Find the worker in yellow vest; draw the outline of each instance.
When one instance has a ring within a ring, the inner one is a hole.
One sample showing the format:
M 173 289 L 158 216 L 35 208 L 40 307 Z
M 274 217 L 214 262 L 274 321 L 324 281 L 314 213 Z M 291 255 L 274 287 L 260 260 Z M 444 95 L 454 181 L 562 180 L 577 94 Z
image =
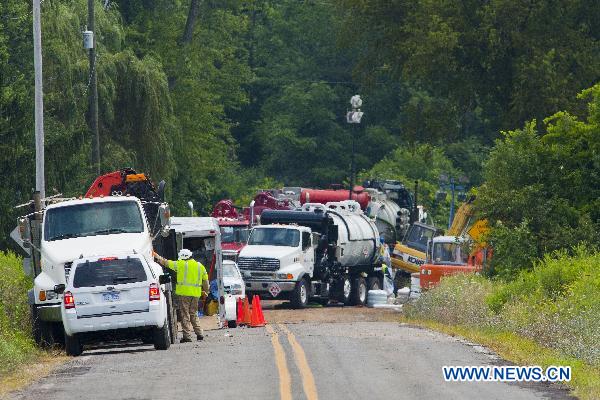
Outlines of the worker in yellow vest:
M 178 300 L 178 316 L 181 322 L 183 330 L 183 337 L 180 342 L 183 343 L 192 341 L 193 332 L 199 341 L 204 339 L 203 333 L 198 316 L 198 304 L 201 297 L 205 298 L 209 290 L 208 275 L 204 266 L 192 258 L 192 252 L 187 249 L 181 249 L 178 254 L 178 261 L 167 260 L 154 252 L 154 256 L 157 262 L 165 267 L 169 268 L 177 273 L 176 293 Z

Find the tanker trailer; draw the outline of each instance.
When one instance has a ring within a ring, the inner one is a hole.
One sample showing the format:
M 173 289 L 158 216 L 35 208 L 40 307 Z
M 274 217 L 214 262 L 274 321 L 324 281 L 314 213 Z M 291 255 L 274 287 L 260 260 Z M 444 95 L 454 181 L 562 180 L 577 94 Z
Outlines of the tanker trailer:
M 393 247 L 395 243 L 403 238 L 410 225 L 410 210 L 406 208 L 402 208 L 395 202 L 388 198 L 387 194 L 381 192 L 376 189 L 368 189 L 364 190 L 369 194 L 371 200 L 364 213 L 374 220 L 379 232 L 384 238 L 386 243 Z
M 309 298 L 314 298 L 325 305 L 330 299 L 349 305 L 362 305 L 366 302 L 368 289 L 382 287 L 382 276 L 379 262 L 379 233 L 374 222 L 361 211 L 358 202 L 344 201 L 338 203 L 316 204 L 306 203 L 300 211 L 265 210 L 260 221 L 264 224 L 253 228 L 247 245 L 240 254 L 238 265 L 243 275 L 247 292 L 271 298 L 289 299 L 294 308 L 304 308 L 308 303 Z

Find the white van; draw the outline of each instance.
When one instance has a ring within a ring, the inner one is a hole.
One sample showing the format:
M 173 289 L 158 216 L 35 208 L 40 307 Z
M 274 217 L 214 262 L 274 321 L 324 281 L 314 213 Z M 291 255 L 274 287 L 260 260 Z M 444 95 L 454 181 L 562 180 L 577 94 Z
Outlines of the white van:
M 163 275 L 162 268 L 153 261 L 148 262 L 144 257 L 138 254 L 82 258 L 74 261 L 66 284 L 64 289 L 61 311 L 65 334 L 65 342 L 67 354 L 75 356 L 82 354 L 84 343 L 137 338 L 153 342 L 156 349 L 165 350 L 169 348 L 171 342 L 166 300 L 163 284 L 170 282 L 168 275 Z

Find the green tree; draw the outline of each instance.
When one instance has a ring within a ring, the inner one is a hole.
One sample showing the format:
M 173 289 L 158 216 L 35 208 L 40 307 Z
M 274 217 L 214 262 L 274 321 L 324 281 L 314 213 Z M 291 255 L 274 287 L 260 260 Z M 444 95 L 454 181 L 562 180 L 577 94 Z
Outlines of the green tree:
M 547 134 L 538 133 L 535 121 L 527 124 L 521 129 L 504 133 L 503 139 L 497 141 L 485 166 L 484 173 L 485 183 L 479 190 L 478 205 L 483 215 L 488 218 L 497 229 L 491 233 L 492 243 L 495 237 L 502 247 L 504 238 L 509 238 L 506 229 L 518 230 L 525 226 L 534 238 L 529 243 L 532 248 L 524 258 L 509 263 L 516 268 L 527 268 L 531 266 L 531 254 L 540 257 L 545 253 L 559 249 L 570 248 L 581 242 L 596 243 L 600 237 L 600 215 L 598 209 L 600 162 L 598 151 L 600 128 L 598 111 L 600 103 L 600 85 L 583 92 L 579 97 L 589 99 L 587 119 L 582 120 L 566 112 L 560 112 L 545 120 Z
M 539 120 L 560 110 L 572 107 L 574 94 L 595 82 L 600 64 L 600 31 L 596 22 L 600 15 L 600 11 L 595 0 L 561 1 L 496 0 L 485 2 L 463 0 L 429 1 L 337 0 L 338 9 L 344 21 L 341 37 L 342 44 L 359 54 L 354 70 L 360 81 L 374 82 L 388 75 L 408 89 L 402 107 L 407 121 L 416 120 L 417 124 L 407 126 L 408 134 L 414 139 L 442 138 L 447 141 L 475 135 L 488 142 L 497 136 L 497 131 L 510 129 L 534 118 Z M 418 128 L 433 127 L 426 130 Z

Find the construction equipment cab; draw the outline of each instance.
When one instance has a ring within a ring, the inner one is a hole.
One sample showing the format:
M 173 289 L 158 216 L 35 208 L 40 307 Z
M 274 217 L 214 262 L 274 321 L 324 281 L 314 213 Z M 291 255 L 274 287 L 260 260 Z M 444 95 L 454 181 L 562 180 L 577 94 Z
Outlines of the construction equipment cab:
M 419 272 L 421 267 L 426 261 L 426 252 L 429 241 L 435 237 L 440 231 L 433 226 L 418 222 L 414 222 L 410 227 L 402 242 L 397 242 L 391 255 L 392 268 L 396 269 L 396 286 L 399 287 L 407 286 L 410 281 L 410 274 Z
M 424 289 L 430 288 L 436 285 L 442 277 L 459 273 L 471 273 L 481 271 L 481 266 L 473 265 L 469 265 L 469 250 L 470 244 L 468 239 L 458 236 L 439 236 L 431 239 L 427 252 L 427 262 L 423 264 L 420 270 L 420 286 Z

